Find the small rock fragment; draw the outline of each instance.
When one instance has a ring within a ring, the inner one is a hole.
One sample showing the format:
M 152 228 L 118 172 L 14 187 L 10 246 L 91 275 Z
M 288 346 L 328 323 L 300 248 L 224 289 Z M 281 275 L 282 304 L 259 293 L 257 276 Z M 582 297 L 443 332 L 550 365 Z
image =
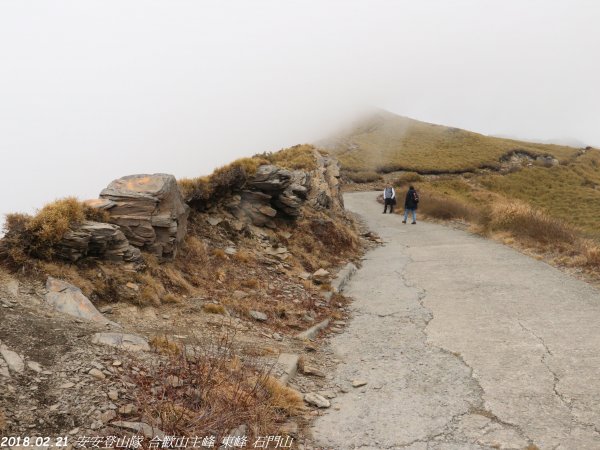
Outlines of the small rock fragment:
M 362 379 L 352 380 L 352 386 L 355 388 L 361 387 L 366 385 L 369 383 L 365 380 Z
M 97 379 L 105 379 L 106 377 L 103 372 L 100 371 L 100 370 L 93 368 L 95 369 L 92 369 L 87 373 Z
M 250 312 L 249 310 L 249 315 L 253 318 L 258 321 L 262 321 L 263 322 L 267 320 L 268 319 L 267 315 L 261 312 L 252 310 Z
M 318 407 L 319 408 L 329 408 L 331 405 L 330 401 L 318 394 L 314 393 L 309 393 L 304 395 L 304 399 L 307 403 Z

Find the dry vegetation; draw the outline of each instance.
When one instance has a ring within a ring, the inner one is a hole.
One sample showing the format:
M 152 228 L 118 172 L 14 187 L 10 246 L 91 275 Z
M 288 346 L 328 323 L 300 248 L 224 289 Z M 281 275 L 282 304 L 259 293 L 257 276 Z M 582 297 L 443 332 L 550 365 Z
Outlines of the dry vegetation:
M 29 258 L 51 259 L 54 255 L 54 247 L 69 230 L 72 226 L 85 220 L 100 221 L 107 221 L 106 213 L 90 207 L 72 197 L 69 197 L 47 204 L 33 216 L 17 213 L 7 214 L 4 227 L 5 235 L 0 246 L 0 257 L 10 265 L 14 267 L 18 267 L 28 262 Z
M 507 244 L 535 254 L 558 266 L 582 270 L 596 279 L 600 276 L 600 242 L 581 229 L 568 222 L 524 201 L 504 196 L 495 192 L 491 192 L 474 183 L 471 179 L 467 180 L 445 177 L 444 179 L 430 180 L 415 184 L 420 193 L 419 212 L 430 218 L 448 221 L 456 220 L 470 224 L 472 230 L 479 234 L 497 239 Z M 397 212 L 403 212 L 401 207 Z
M 575 149 L 569 147 L 531 143 L 491 137 L 459 129 L 421 122 L 382 111 L 374 116 L 362 121 L 350 130 L 336 138 L 324 143 L 325 148 L 340 160 L 346 172 L 356 172 L 373 171 L 380 173 L 388 173 L 400 170 L 407 170 L 430 174 L 454 172 L 458 173 L 488 167 L 498 167 L 500 158 L 512 150 L 519 149 L 535 155 L 552 155 L 562 161 L 567 161 L 576 153 Z M 349 179 L 354 176 L 348 173 Z
M 201 211 L 212 206 L 235 190 L 243 188 L 249 178 L 253 176 L 260 165 L 273 164 L 292 170 L 300 169 L 312 171 L 316 166 L 314 147 L 307 145 L 299 145 L 273 153 L 263 153 L 250 158 L 242 158 L 215 170 L 211 175 L 195 178 L 189 178 L 178 180 L 183 195 L 187 202 L 196 209 Z
M 185 436 L 196 436 L 215 435 L 218 443 L 223 435 L 243 423 L 248 426 L 247 435 L 250 439 L 259 435 L 280 434 L 279 428 L 289 417 L 300 414 L 304 409 L 303 399 L 297 392 L 282 385 L 269 374 L 269 368 L 240 360 L 233 348 L 233 336 L 225 335 L 210 340 L 207 346 L 184 349 L 163 338 L 157 338 L 152 341 L 155 348 L 165 355 L 158 364 L 133 373 L 132 379 L 123 380 L 139 387 L 134 394 L 136 407 L 143 417 L 143 421 L 157 427 L 168 435 Z M 144 363 L 136 362 L 136 366 L 145 367 Z

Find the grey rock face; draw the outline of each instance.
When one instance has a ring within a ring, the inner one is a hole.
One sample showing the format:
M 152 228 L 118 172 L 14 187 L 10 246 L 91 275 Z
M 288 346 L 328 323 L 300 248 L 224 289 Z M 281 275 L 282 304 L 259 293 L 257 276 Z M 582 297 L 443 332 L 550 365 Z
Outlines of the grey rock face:
M 90 221 L 86 221 L 69 231 L 57 245 L 57 253 L 63 258 L 74 262 L 86 256 L 93 256 L 115 262 L 137 262 L 141 261 L 141 255 L 140 250 L 132 246 L 124 234 L 117 225 Z
M 149 251 L 160 257 L 169 258 L 174 257 L 178 246 L 185 237 L 189 210 L 183 199 L 174 176 L 166 174 L 155 174 L 151 175 L 134 175 L 126 176 L 111 182 L 109 186 L 101 192 L 100 197 L 115 204 L 107 208 L 112 222 L 119 225 L 131 244 L 135 246 Z
M 119 325 L 106 319 L 95 307 L 86 296 L 82 293 L 80 289 L 66 282 L 49 276 L 46 283 L 47 294 L 46 292 L 45 299 L 52 307 L 61 312 L 75 317 L 102 323 L 118 326 Z

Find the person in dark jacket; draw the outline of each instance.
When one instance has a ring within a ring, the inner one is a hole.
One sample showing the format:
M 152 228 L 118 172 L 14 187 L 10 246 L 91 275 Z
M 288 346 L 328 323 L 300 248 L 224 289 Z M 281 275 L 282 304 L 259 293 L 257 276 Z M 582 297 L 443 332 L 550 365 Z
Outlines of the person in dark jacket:
M 405 209 L 404 218 L 402 223 L 407 223 L 408 215 L 411 211 L 413 220 L 411 224 L 416 224 L 416 211 L 418 207 L 419 197 L 417 192 L 412 185 L 410 186 L 405 199 Z

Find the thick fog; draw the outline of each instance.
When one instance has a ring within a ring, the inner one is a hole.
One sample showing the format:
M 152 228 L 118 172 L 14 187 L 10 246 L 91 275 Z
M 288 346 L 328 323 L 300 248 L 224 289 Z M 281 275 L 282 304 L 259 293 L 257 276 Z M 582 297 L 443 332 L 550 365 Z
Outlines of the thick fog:
M 600 3 L 595 1 L 473 0 L 469 1 L 285 0 L 260 1 L 97 0 L 50 1 L 0 0 L 0 212 L 32 211 L 46 202 L 63 196 L 94 197 L 113 179 L 130 173 L 169 172 L 179 177 L 203 175 L 234 158 L 320 139 L 365 108 L 379 107 L 417 119 L 465 128 L 484 133 L 542 140 L 569 139 L 600 147 L 600 58 Z

